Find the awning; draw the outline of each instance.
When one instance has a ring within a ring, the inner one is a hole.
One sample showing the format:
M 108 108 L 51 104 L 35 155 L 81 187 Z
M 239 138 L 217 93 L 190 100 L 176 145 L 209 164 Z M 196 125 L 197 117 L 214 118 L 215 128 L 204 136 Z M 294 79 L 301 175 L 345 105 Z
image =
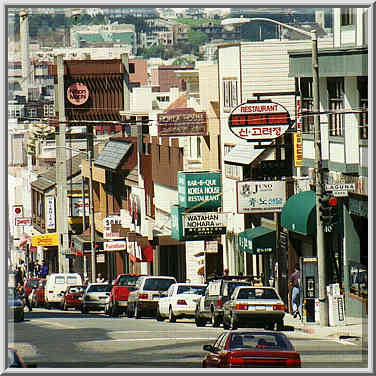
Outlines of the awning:
M 122 141 L 110 140 L 105 146 L 102 152 L 98 156 L 95 161 L 94 164 L 101 167 L 116 170 L 120 165 L 123 159 L 129 151 L 134 144 L 130 142 Z
M 313 235 L 316 231 L 316 201 L 315 192 L 311 191 L 304 191 L 296 194 L 289 198 L 282 209 L 281 216 L 281 226 L 289 230 L 305 235 Z
M 254 228 L 248 229 L 238 234 L 238 239 L 239 249 L 244 252 L 247 252 L 253 254 L 268 254 L 273 252 L 276 248 L 276 231 L 262 226 L 259 226 Z
M 231 150 L 228 154 L 224 156 L 224 162 L 227 163 L 244 165 L 248 165 L 254 161 L 265 149 L 255 149 L 251 146 L 249 145 L 238 145 L 231 149 Z

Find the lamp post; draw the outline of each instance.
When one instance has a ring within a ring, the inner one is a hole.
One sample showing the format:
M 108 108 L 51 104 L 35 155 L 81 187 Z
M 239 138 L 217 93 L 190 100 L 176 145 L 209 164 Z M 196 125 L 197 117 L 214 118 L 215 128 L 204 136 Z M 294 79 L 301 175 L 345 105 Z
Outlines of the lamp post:
M 315 177 L 316 199 L 316 237 L 318 265 L 319 291 L 320 313 L 320 326 L 328 326 L 328 301 L 326 293 L 326 270 L 324 242 L 324 233 L 323 224 L 320 217 L 320 208 L 321 204 L 320 199 L 323 193 L 322 182 L 323 182 L 322 169 L 321 138 L 319 111 L 320 106 L 319 93 L 319 73 L 318 50 L 316 29 L 309 32 L 268 18 L 229 18 L 222 21 L 220 24 L 226 28 L 232 28 L 236 25 L 251 22 L 270 22 L 303 35 L 310 37 L 312 42 L 312 72 L 313 78 L 312 82 L 313 90 L 314 133 L 314 144 L 315 156 L 314 167 Z

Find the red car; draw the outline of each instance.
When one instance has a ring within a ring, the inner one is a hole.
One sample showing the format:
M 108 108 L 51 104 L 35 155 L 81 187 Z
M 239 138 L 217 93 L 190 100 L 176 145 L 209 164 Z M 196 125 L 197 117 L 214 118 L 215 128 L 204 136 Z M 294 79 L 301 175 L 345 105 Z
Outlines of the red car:
M 24 289 L 26 296 L 29 296 L 32 291 L 33 288 L 37 289 L 40 279 L 41 278 L 28 278 L 24 280 Z
M 122 313 L 127 311 L 128 303 L 128 297 L 129 293 L 133 290 L 137 280 L 138 280 L 141 275 L 137 274 L 119 274 L 116 279 L 112 283 L 112 287 L 108 303 L 106 305 L 105 309 L 105 313 L 113 317 L 117 316 Z
M 46 279 L 41 279 L 38 281 L 38 285 L 37 287 L 32 295 L 32 298 L 31 303 L 32 307 L 40 307 L 45 305 L 45 297 L 44 292 L 46 281 Z
M 209 352 L 203 361 L 203 367 L 238 368 L 300 368 L 301 364 L 300 355 L 295 350 L 288 338 L 283 333 L 277 332 L 260 331 L 256 332 L 244 331 L 226 331 L 221 334 L 213 345 L 204 345 L 203 349 Z
M 82 298 L 84 291 L 84 287 L 80 285 L 70 285 L 72 286 L 68 286 L 64 294 L 63 306 L 63 310 L 67 310 L 69 308 L 75 308 L 76 310 L 80 310 L 81 308 L 82 302 Z

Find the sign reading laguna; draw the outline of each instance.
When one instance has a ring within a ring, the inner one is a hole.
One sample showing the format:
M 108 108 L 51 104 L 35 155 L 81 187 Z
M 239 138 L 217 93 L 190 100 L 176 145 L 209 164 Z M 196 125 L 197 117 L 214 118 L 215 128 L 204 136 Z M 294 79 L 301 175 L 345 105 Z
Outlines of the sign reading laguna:
M 248 101 L 247 103 L 239 104 L 231 113 L 229 119 L 229 129 L 238 137 L 250 141 L 266 141 L 275 139 L 285 133 L 291 124 L 291 121 L 289 113 L 282 105 L 269 101 L 262 102 L 256 101 Z
M 226 230 L 225 222 L 226 218 L 224 213 L 210 212 L 202 212 L 200 213 L 193 213 L 183 214 L 183 218 L 184 236 L 192 237 L 193 236 L 209 236 L 216 235 L 225 234 Z
M 164 136 L 192 136 L 207 135 L 207 116 L 205 112 L 197 112 L 190 108 L 177 108 L 169 111 L 165 113 L 158 114 L 157 118 L 158 126 L 158 135 L 163 137 Z
M 254 213 L 277 212 L 281 211 L 286 201 L 286 181 L 244 181 L 237 183 L 237 209 L 239 214 Z

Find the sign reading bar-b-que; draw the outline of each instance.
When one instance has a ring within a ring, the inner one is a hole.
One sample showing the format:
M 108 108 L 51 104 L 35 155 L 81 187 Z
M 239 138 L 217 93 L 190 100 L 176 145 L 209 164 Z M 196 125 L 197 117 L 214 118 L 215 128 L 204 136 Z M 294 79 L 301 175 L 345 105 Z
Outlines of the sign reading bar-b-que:
M 157 118 L 158 124 L 158 135 L 163 137 L 164 136 L 201 136 L 207 135 L 207 116 L 205 112 L 197 112 L 190 108 L 177 108 L 169 111 L 165 113 L 159 114 Z
M 289 112 L 280 104 L 269 101 L 248 101 L 247 103 L 239 104 L 231 113 L 229 119 L 229 129 L 238 137 L 250 141 L 270 141 L 284 134 L 289 127 L 291 123 Z
M 239 214 L 254 213 L 277 212 L 281 211 L 286 201 L 286 181 L 243 181 L 241 182 L 237 182 L 237 198 L 238 212 Z
M 203 236 L 211 236 L 223 234 L 226 232 L 226 226 L 225 222 L 226 218 L 224 213 L 212 212 L 201 212 L 199 213 L 189 213 L 183 214 L 183 218 L 184 236 L 191 239 L 196 236 L 202 237 Z

